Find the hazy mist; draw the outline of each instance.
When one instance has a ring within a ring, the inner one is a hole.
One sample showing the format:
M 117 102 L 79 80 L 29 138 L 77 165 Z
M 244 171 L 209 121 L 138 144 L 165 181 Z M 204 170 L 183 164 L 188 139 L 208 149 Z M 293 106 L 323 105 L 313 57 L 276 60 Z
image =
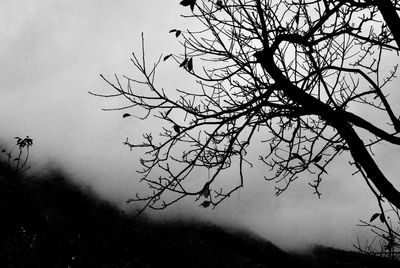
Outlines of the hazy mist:
M 102 112 L 102 108 L 112 107 L 117 103 L 91 96 L 87 92 L 113 93 L 98 74 L 112 77 L 114 73 L 125 74 L 135 73 L 129 61 L 132 51 L 140 51 L 140 34 L 144 31 L 148 60 L 155 59 L 162 53 L 167 54 L 181 49 L 176 39 L 168 33 L 170 29 L 189 26 L 179 15 L 188 11 L 173 1 L 143 1 L 139 0 L 109 1 L 44 1 L 4 0 L 0 12 L 0 63 L 1 67 L 0 78 L 0 139 L 11 145 L 15 136 L 30 136 L 34 141 L 31 159 L 32 168 L 38 172 L 50 166 L 60 167 L 74 180 L 90 186 L 93 190 L 123 209 L 129 210 L 133 206 L 126 206 L 124 201 L 145 187 L 137 183 L 138 175 L 134 172 L 139 168 L 137 155 L 121 144 L 126 138 L 137 139 L 143 133 L 151 130 L 150 124 L 136 120 L 132 117 L 123 119 L 122 112 Z M 355 171 L 348 166 L 349 159 L 345 156 L 328 170 L 329 175 L 321 185 L 322 197 L 318 200 L 306 182 L 296 181 L 289 190 L 279 197 L 274 197 L 274 184 L 264 181 L 265 168 L 260 164 L 246 175 L 245 188 L 214 210 L 199 208 L 198 204 L 189 199 L 165 211 L 150 214 L 158 220 L 166 217 L 199 218 L 227 225 L 235 225 L 257 233 L 284 249 L 297 249 L 315 243 L 347 249 L 351 249 L 358 235 L 363 240 L 370 234 L 356 226 L 359 219 L 368 219 L 375 211 L 376 203 L 361 177 L 350 175 Z M 182 77 L 183 71 L 172 63 L 164 63 L 159 71 L 159 86 L 175 88 L 193 85 L 193 81 L 188 78 L 178 80 L 170 78 Z M 381 151 L 375 152 L 384 169 L 390 171 L 389 177 L 399 173 L 395 168 L 399 151 L 388 151 L 383 145 Z

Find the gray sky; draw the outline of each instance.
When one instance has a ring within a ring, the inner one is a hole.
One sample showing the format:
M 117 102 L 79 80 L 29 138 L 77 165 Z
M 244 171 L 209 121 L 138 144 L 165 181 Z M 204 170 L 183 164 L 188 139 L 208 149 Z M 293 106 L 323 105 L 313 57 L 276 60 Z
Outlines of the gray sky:
M 168 32 L 171 28 L 188 27 L 178 15 L 188 10 L 178 5 L 179 1 L 139 0 L 100 1 L 46 0 L 3 0 L 0 12 L 0 117 L 0 139 L 12 142 L 14 136 L 30 136 L 35 140 L 31 160 L 37 169 L 48 165 L 59 165 L 73 175 L 75 180 L 90 184 L 95 190 L 117 204 L 121 204 L 140 188 L 135 171 L 138 167 L 137 156 L 121 144 L 128 137 L 134 137 L 150 128 L 145 122 L 122 119 L 122 112 L 102 112 L 101 108 L 111 107 L 109 100 L 89 96 L 88 91 L 112 93 L 99 76 L 100 72 L 111 77 L 114 73 L 129 74 L 134 70 L 129 61 L 132 51 L 140 51 L 140 33 L 145 32 L 148 58 L 155 58 L 161 53 L 169 53 L 180 49 L 176 40 Z M 353 171 L 347 168 L 348 159 L 344 158 L 331 169 L 321 188 L 323 195 L 319 201 L 305 183 L 296 182 L 291 189 L 278 198 L 274 196 L 274 185 L 263 180 L 261 169 L 255 169 L 245 184 L 245 188 L 215 210 L 199 209 L 197 203 L 183 202 L 168 210 L 155 214 L 154 218 L 175 217 L 197 217 L 229 225 L 240 226 L 255 232 L 286 249 L 292 249 L 312 243 L 316 243 L 350 249 L 356 240 L 356 235 L 363 236 L 362 230 L 355 226 L 360 218 L 367 219 L 375 212 L 375 202 L 362 179 L 349 174 Z M 172 65 L 165 65 L 160 68 L 160 80 L 164 87 L 177 87 L 176 81 L 169 78 L 178 76 L 180 70 Z M 396 166 L 396 151 L 391 151 L 392 157 L 382 157 L 385 167 Z M 387 155 L 388 150 L 382 149 L 381 155 Z M 181 81 L 179 87 L 191 81 Z

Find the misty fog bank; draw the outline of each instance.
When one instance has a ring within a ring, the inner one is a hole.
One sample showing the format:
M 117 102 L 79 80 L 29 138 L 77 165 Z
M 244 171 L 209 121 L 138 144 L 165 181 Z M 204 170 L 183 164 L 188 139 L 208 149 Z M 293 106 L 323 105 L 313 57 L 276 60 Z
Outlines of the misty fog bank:
M 161 211 L 146 210 L 147 217 L 157 222 L 172 220 L 198 221 L 211 223 L 226 228 L 241 229 L 258 235 L 270 241 L 285 250 L 294 251 L 304 251 L 317 244 L 350 250 L 354 250 L 353 245 L 359 235 L 361 240 L 370 238 L 370 233 L 356 226 L 363 210 L 359 210 L 360 216 L 352 214 L 353 207 L 345 204 L 350 201 L 343 197 L 337 200 L 335 196 L 330 197 L 328 191 L 320 201 L 314 197 L 307 186 L 299 184 L 296 189 L 289 191 L 280 197 L 274 197 L 273 185 L 261 180 L 249 177 L 252 183 L 245 184 L 245 188 L 214 209 L 201 208 L 193 199 L 185 199 L 173 206 Z M 136 213 L 136 207 L 143 204 L 126 204 L 126 200 L 132 197 L 138 192 L 142 194 L 149 190 L 145 186 L 138 183 L 138 176 L 133 169 L 127 165 L 125 169 L 120 168 L 119 160 L 127 163 L 134 163 L 135 155 L 123 147 L 121 143 L 115 145 L 114 150 L 118 150 L 125 159 L 119 158 L 108 161 L 93 158 L 96 164 L 85 161 L 63 162 L 62 154 L 66 154 L 65 160 L 71 152 L 67 150 L 56 151 L 59 156 L 52 158 L 37 154 L 42 144 L 35 139 L 29 161 L 31 167 L 29 175 L 41 177 L 50 176 L 56 170 L 70 181 L 94 196 L 106 200 L 119 210 L 123 210 L 127 213 Z M 9 144 L 6 148 L 12 148 L 13 138 L 6 138 L 5 141 Z M 364 207 L 366 218 L 370 217 L 371 212 L 368 208 Z M 332 181 L 325 184 L 329 190 L 329 183 L 336 183 Z M 346 218 L 353 220 L 350 223 Z
M 34 176 L 16 174 L 2 163 L 0 165 L 0 209 L 5 216 L 0 223 L 0 267 L 7 267 L 171 267 L 324 267 L 359 267 L 364 264 L 370 267 L 397 267 L 398 263 L 350 252 L 317 246 L 311 248 L 301 254 L 288 254 L 269 242 L 252 233 L 234 228 L 220 227 L 203 221 L 175 219 L 160 221 L 151 220 L 145 215 L 135 219 L 124 214 L 113 205 L 93 194 L 91 189 L 76 184 L 59 169 L 48 169 L 43 176 L 39 173 Z

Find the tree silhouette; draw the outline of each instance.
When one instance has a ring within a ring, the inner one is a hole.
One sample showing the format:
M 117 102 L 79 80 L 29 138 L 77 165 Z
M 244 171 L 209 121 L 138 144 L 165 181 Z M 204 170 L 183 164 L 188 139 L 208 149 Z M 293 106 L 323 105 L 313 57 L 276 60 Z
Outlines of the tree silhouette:
M 306 180 L 317 196 L 321 195 L 319 187 L 331 164 L 340 156 L 351 156 L 350 165 L 363 177 L 380 204 L 385 200 L 400 209 L 400 193 L 383 173 L 374 158 L 372 149 L 382 143 L 400 146 L 400 120 L 392 106 L 397 100 L 390 94 L 396 77 L 400 37 L 399 1 L 383 0 L 303 0 L 299 1 L 279 0 L 237 0 L 203 1 L 181 1 L 187 13 L 186 20 L 197 20 L 203 28 L 195 31 L 179 29 L 169 31 L 181 42 L 183 52 L 160 57 L 152 66 L 146 63 L 144 40 L 142 35 L 142 55 L 133 54 L 132 63 L 143 76 L 139 78 L 115 76 L 114 80 L 101 76 L 117 93 L 104 95 L 91 92 L 95 96 L 126 98 L 130 105 L 112 110 L 131 109 L 137 118 L 162 125 L 161 133 L 146 133 L 140 143 L 123 142 L 131 149 L 143 150 L 141 180 L 149 185 L 150 194 L 138 194 L 129 201 L 143 201 L 139 214 L 146 208 L 162 209 L 186 197 L 191 197 L 205 207 L 213 208 L 243 186 L 246 171 L 259 162 L 267 167 L 265 179 L 275 182 L 276 194 L 281 194 L 296 180 Z M 172 90 L 160 88 L 156 83 L 156 70 L 165 60 L 175 60 L 178 66 L 185 69 L 197 81 L 196 88 Z M 218 181 L 228 169 L 235 171 L 238 177 L 231 177 L 232 184 L 221 185 Z M 256 148 L 265 152 L 256 160 L 247 153 Z M 134 90 L 144 86 L 147 90 Z

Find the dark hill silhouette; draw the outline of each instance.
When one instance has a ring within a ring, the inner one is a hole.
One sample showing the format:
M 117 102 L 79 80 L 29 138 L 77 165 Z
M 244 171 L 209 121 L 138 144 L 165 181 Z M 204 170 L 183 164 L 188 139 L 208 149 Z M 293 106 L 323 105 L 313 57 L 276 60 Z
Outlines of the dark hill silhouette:
M 398 267 L 398 264 L 382 259 L 356 253 L 321 247 L 317 247 L 308 255 L 295 255 L 287 253 L 265 240 L 241 231 L 228 231 L 216 226 L 203 223 L 171 221 L 162 223 L 155 223 L 143 217 L 135 221 L 129 218 L 105 201 L 97 198 L 86 189 L 69 182 L 61 172 L 55 171 L 42 178 L 37 177 L 33 178 L 15 174 L 4 166 L 0 166 L 0 210 L 2 214 L 0 222 L 0 267 L 211 267 L 383 267 Z

